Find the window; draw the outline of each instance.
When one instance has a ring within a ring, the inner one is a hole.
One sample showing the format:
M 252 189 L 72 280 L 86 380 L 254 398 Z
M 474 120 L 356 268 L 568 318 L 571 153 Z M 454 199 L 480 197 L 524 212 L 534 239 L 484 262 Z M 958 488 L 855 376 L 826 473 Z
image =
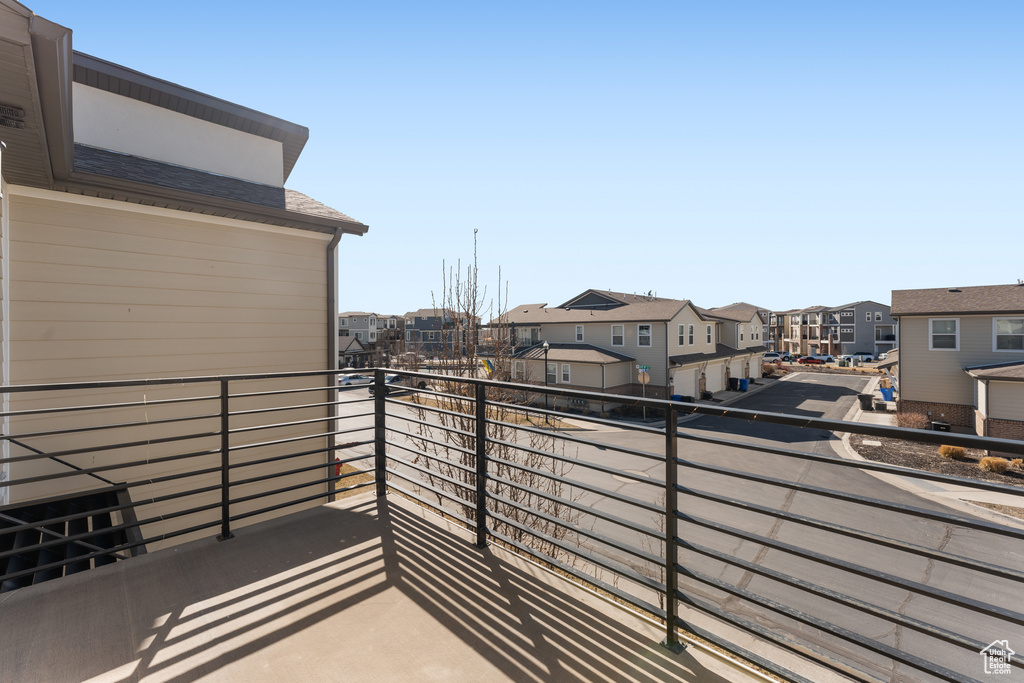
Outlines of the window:
M 652 345 L 651 328 L 651 324 L 642 324 L 638 326 L 638 346 L 645 347 L 649 347 Z
M 685 325 L 679 323 L 678 328 L 678 346 L 685 346 Z
M 355 332 L 355 337 L 356 339 L 361 341 L 362 339 L 362 332 Z
M 841 317 L 852 317 L 853 315 L 853 311 L 842 311 L 841 313 Z
M 944 319 L 934 318 L 929 320 L 929 350 L 959 350 L 959 319 L 955 318 Z
M 428 340 L 429 340 L 433 341 L 435 338 L 435 332 L 433 331 L 428 331 Z
M 739 341 L 744 341 L 744 335 L 743 328 L 739 326 Z
M 340 324 L 343 328 L 348 326 L 348 318 L 341 318 Z
M 882 313 L 880 312 L 875 312 L 874 315 L 874 319 L 877 323 L 882 321 Z
M 844 335 L 853 335 L 854 333 L 854 328 L 850 327 L 845 327 L 841 328 L 841 334 Z
M 570 364 L 561 364 L 561 383 L 570 383 Z
M 576 330 L 575 334 L 576 342 L 584 342 L 584 325 L 576 325 L 575 330 Z
M 555 384 L 557 380 L 557 363 L 547 363 L 546 370 L 546 384 Z
M 688 333 L 687 335 L 689 344 L 692 345 L 694 344 L 694 324 L 689 324 L 688 327 Z
M 872 319 L 871 312 L 865 312 L 865 316 L 866 322 L 871 322 Z
M 611 346 L 624 346 L 624 325 L 611 325 Z
M 376 325 L 376 318 L 374 317 L 370 317 L 369 320 L 369 327 L 375 327 Z
M 408 341 L 412 341 L 412 332 L 411 330 L 407 330 L 406 332 L 405 330 L 405 340 Z
M 518 381 L 525 381 L 525 362 L 521 360 L 516 360 L 514 363 L 514 379 Z
M 706 340 L 708 344 L 712 343 L 712 326 L 707 324 L 706 329 Z
M 375 341 L 376 339 L 376 333 L 371 331 L 369 334 L 369 340 L 371 341 Z
M 388 320 L 388 328 L 391 329 L 395 329 L 396 327 L 396 319 L 392 318 Z
M 1024 350 L 1024 318 L 1019 317 L 1017 318 L 994 318 L 993 321 L 995 342 L 994 343 L 994 350 Z

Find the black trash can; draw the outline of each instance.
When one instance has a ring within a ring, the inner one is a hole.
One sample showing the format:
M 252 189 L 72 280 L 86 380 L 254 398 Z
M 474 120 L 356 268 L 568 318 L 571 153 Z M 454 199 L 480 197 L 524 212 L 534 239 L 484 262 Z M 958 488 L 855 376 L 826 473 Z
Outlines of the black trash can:
M 931 427 L 933 431 L 951 432 L 951 431 L 949 422 L 941 421 L 931 421 Z
M 871 394 L 858 394 L 858 398 L 860 402 L 860 406 L 861 410 L 865 411 L 869 411 L 873 410 L 873 400 L 874 396 Z
M 729 379 L 729 390 L 734 391 L 739 391 L 739 378 L 731 377 Z

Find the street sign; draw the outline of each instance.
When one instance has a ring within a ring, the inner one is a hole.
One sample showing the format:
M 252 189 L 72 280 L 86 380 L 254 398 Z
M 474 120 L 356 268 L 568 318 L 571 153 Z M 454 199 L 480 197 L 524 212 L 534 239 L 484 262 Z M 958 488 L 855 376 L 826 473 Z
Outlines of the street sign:
M 643 372 L 647 372 L 651 369 L 649 365 L 636 365 L 636 367 L 639 371 Z

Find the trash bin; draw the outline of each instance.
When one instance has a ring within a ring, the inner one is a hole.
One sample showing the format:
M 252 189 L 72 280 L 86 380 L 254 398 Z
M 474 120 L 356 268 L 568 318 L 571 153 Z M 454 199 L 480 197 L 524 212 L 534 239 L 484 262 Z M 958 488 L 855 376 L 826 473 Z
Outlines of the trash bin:
M 885 401 L 880 399 L 874 399 L 873 406 L 875 411 L 885 412 L 887 409 Z
M 670 397 L 672 401 L 677 401 L 682 402 L 684 399 L 682 395 L 671 395 L 671 397 Z
M 838 367 L 848 367 L 849 365 L 848 361 L 845 359 L 839 359 L 837 363 Z
M 749 381 L 747 378 L 739 378 L 739 391 L 744 392 L 748 391 Z
M 933 431 L 950 432 L 950 423 L 942 421 L 931 421 L 931 427 Z
M 894 392 L 893 388 L 889 387 L 880 387 L 879 390 L 882 394 L 883 400 L 888 401 L 892 401 L 894 398 Z
M 704 400 L 710 400 L 714 397 L 712 392 L 704 391 L 705 392 L 701 392 L 701 399 Z
M 729 379 L 729 390 L 733 391 L 737 391 L 739 387 L 739 378 L 731 377 Z
M 861 410 L 865 411 L 869 411 L 873 410 L 872 402 L 873 400 L 873 394 L 858 394 L 858 398 L 860 402 Z

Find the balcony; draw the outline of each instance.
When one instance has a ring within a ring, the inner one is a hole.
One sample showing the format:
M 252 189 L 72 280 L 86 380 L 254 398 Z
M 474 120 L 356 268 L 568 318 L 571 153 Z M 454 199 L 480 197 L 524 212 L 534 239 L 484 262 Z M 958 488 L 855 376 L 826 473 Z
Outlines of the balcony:
M 793 681 L 982 679 L 978 652 L 996 638 L 1015 638 L 1024 620 L 1015 599 L 1024 581 L 1024 529 L 961 513 L 889 483 L 914 481 L 1022 498 L 1020 488 L 823 455 L 816 446 L 840 432 L 1024 453 L 1023 442 L 829 420 L 808 412 L 790 415 L 637 398 L 660 422 L 621 422 L 528 406 L 599 394 L 397 371 L 431 383 L 431 389 L 398 388 L 386 395 L 383 371 L 377 371 L 375 393 L 336 390 L 334 372 L 9 387 L 6 505 L 0 509 L 0 631 L 5 635 L 0 680 L 166 679 L 433 680 L 755 680 L 743 661 Z M 63 505 L 96 490 L 118 494 L 90 504 Z M 764 441 L 771 426 L 786 427 L 785 440 Z

